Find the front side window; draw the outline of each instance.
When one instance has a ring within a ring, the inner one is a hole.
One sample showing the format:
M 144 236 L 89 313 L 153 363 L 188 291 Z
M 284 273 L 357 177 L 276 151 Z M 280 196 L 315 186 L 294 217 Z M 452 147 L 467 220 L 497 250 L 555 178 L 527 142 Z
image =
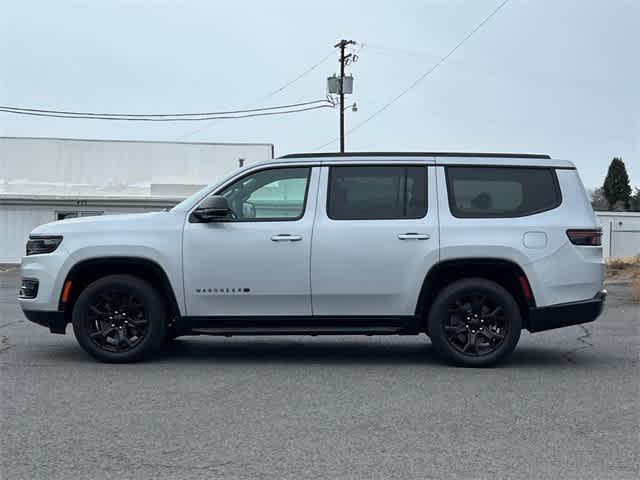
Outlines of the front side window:
M 292 167 L 290 168 L 273 168 L 250 174 L 238 180 L 217 193 L 226 197 L 237 220 L 293 220 L 301 218 L 304 213 L 307 189 L 311 169 L 307 167 Z
M 366 165 L 362 166 L 334 166 L 330 168 L 327 213 L 330 218 L 336 220 L 368 220 L 424 218 L 427 210 L 427 181 L 426 166 L 404 165 L 391 165 L 385 166 Z
M 509 218 L 530 215 L 555 208 L 560 204 L 561 199 L 555 171 L 550 168 L 508 167 L 482 167 L 448 166 L 446 172 L 450 209 L 453 215 L 460 218 Z

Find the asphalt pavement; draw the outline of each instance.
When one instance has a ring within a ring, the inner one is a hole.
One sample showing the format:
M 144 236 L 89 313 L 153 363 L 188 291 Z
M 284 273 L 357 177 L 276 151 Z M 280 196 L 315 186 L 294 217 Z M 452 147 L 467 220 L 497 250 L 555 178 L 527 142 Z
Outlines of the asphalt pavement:
M 638 369 L 640 306 L 631 304 L 628 285 L 611 285 L 606 311 L 595 323 L 536 334 L 524 334 L 510 363 L 496 369 L 463 369 L 441 364 L 427 337 L 188 337 L 179 339 L 150 362 L 127 365 L 106 365 L 92 360 L 78 347 L 70 327 L 66 336 L 55 335 L 23 318 L 15 299 L 18 272 L 0 273 L 0 479 L 295 479 L 637 479 L 640 457 L 640 373 Z

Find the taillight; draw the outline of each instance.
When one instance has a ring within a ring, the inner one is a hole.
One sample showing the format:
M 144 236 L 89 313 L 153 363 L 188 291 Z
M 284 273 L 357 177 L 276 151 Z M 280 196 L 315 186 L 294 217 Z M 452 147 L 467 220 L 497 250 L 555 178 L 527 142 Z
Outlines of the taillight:
M 601 241 L 602 233 L 601 229 L 572 229 L 567 231 L 567 235 L 572 244 L 576 245 L 585 246 L 601 246 Z

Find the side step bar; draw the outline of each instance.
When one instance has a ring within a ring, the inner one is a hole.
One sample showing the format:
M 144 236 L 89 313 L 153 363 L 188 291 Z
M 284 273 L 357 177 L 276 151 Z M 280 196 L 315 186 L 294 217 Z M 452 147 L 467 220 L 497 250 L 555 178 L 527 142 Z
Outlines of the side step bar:
M 214 335 L 222 335 L 226 336 L 237 335 L 310 335 L 386 335 L 397 334 L 403 329 L 399 327 L 363 327 L 359 328 L 349 327 L 307 327 L 297 328 L 293 327 L 274 327 L 258 328 L 254 327 L 238 328 L 204 328 L 190 329 L 193 334 Z
M 415 334 L 419 332 L 419 323 L 415 316 L 399 317 L 364 317 L 360 316 L 348 317 L 312 316 L 300 317 L 296 316 L 280 317 L 273 316 L 251 317 L 239 317 L 180 317 L 175 323 L 181 335 L 220 335 L 225 336 L 240 335 L 369 335 Z

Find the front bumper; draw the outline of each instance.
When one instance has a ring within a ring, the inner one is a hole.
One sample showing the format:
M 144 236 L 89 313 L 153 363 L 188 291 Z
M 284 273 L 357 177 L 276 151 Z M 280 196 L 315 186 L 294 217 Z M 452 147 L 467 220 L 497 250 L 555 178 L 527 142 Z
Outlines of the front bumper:
M 607 293 L 606 290 L 601 290 L 592 299 L 581 301 L 560 304 L 530 309 L 528 325 L 527 329 L 531 332 L 539 332 L 594 321 L 602 312 Z
M 22 310 L 27 319 L 42 326 L 48 327 L 51 333 L 62 334 L 66 334 L 66 325 L 67 323 L 63 311 L 48 311 L 26 310 Z

